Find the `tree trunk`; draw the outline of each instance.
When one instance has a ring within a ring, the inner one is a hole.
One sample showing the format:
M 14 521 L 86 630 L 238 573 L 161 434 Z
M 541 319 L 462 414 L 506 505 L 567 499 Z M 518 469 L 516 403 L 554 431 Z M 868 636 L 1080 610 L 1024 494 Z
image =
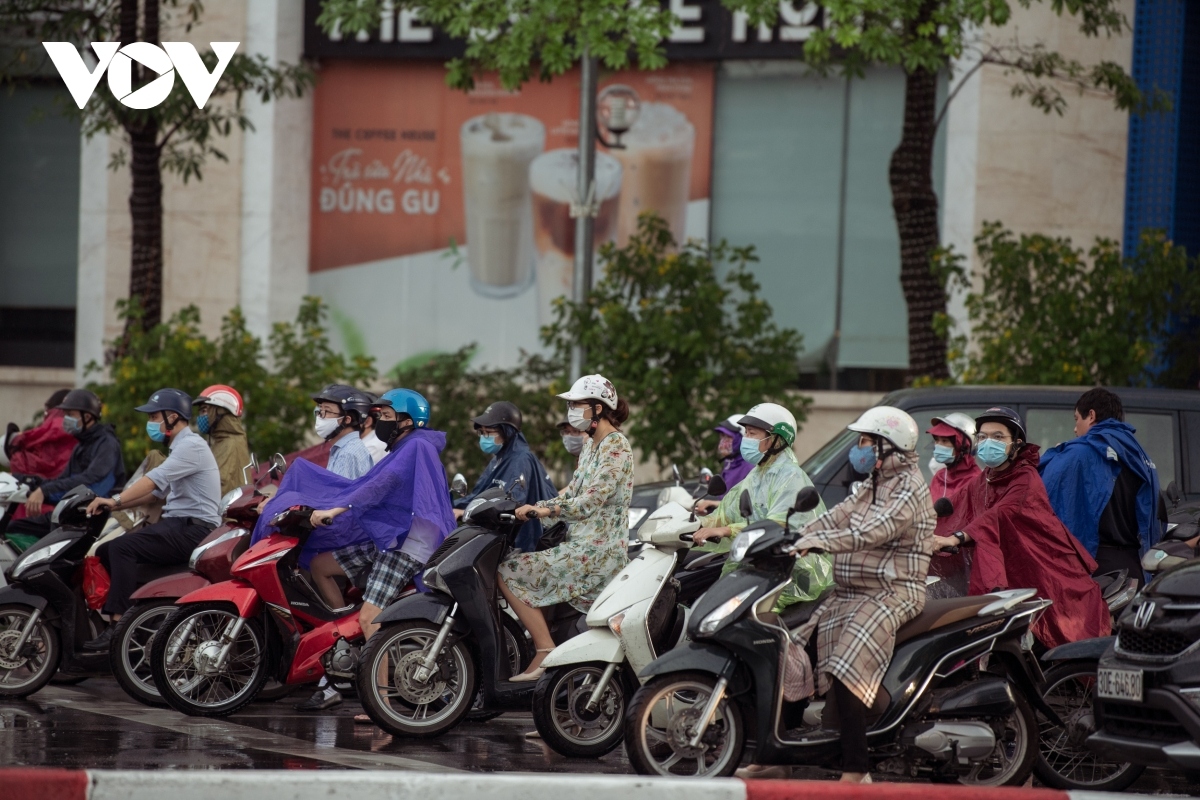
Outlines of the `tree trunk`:
M 947 313 L 944 288 L 931 272 L 931 257 L 939 242 L 938 215 L 938 200 L 932 185 L 933 148 L 936 131 L 935 123 L 937 84 L 936 72 L 916 71 L 906 76 L 903 132 L 901 141 L 892 155 L 889 167 L 889 180 L 901 246 L 901 282 L 906 302 L 908 319 L 909 381 L 925 376 L 936 379 L 948 378 L 946 342 L 934 332 L 933 322 L 935 315 Z

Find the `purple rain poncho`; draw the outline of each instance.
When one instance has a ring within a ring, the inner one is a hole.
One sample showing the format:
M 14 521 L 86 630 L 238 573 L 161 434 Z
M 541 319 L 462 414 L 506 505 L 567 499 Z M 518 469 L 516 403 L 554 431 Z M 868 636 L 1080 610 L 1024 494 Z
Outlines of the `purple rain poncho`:
M 252 544 L 266 538 L 272 531 L 269 522 L 276 514 L 294 505 L 310 506 L 315 509 L 350 508 L 329 526 L 316 529 L 301 552 L 301 565 L 306 568 L 316 554 L 370 541 L 381 551 L 398 549 L 404 542 L 416 516 L 435 525 L 438 533 L 434 548 L 454 529 L 455 525 L 444 469 L 439 457 L 446 441 L 444 432 L 420 429 L 409 434 L 369 472 L 356 480 L 348 480 L 302 459 L 297 459 L 286 473 L 275 496 L 266 504 L 253 533 Z

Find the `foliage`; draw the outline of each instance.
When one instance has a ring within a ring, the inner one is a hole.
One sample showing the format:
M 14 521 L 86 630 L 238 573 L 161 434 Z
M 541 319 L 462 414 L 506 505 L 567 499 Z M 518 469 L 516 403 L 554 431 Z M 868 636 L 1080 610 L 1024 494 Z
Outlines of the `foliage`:
M 440 28 L 454 38 L 466 41 L 465 54 L 448 62 L 447 84 L 460 89 L 473 88 L 475 76 L 485 72 L 497 72 L 505 89 L 514 89 L 535 76 L 544 81 L 566 72 L 588 52 L 610 70 L 628 68 L 632 55 L 642 69 L 659 69 L 667 63 L 661 43 L 671 31 L 675 18 L 665 3 L 653 2 L 637 3 L 624 0 L 397 0 L 388 7 L 419 9 L 422 21 Z M 322 10 L 317 23 L 328 31 L 337 26 L 344 34 L 377 28 L 385 0 L 322 0 Z
M 634 445 L 664 468 L 672 462 L 689 471 L 711 460 L 717 442 L 713 427 L 734 412 L 744 411 L 757 402 L 772 401 L 787 404 L 802 423 L 810 401 L 786 399 L 785 392 L 795 382 L 802 341 L 797 331 L 777 327 L 748 265 L 757 261 L 752 247 L 732 247 L 723 241 L 713 246 L 692 240 L 677 250 L 665 220 L 643 213 L 636 233 L 622 249 L 609 242 L 600 249 L 605 274 L 580 305 L 560 298 L 554 323 L 542 330 L 543 341 L 565 362 L 576 342 L 585 346 L 588 369 L 606 375 L 635 409 L 626 428 Z
M 345 359 L 330 348 L 325 327 L 326 310 L 319 298 L 309 297 L 303 303 L 294 323 L 276 323 L 266 346 L 248 331 L 241 311 L 236 307 L 223 318 L 220 336 L 210 340 L 200 330 L 200 312 L 192 305 L 177 312 L 167 321 L 142 332 L 140 325 L 131 325 L 121 351 L 107 366 L 108 380 L 89 385 L 104 401 L 104 420 L 115 425 L 128 467 L 136 467 L 153 445 L 144 432 L 145 416 L 133 410 L 159 388 L 176 387 L 194 396 L 213 383 L 226 383 L 242 393 L 246 409 L 244 419 L 252 451 L 262 459 L 275 452 L 289 453 L 301 447 L 312 426 L 310 394 L 330 382 L 343 382 L 361 386 L 375 377 L 374 365 L 367 358 Z M 123 318 L 141 314 L 139 305 L 121 300 L 117 305 Z M 89 375 L 102 376 L 105 369 L 93 362 L 86 367 Z
M 1163 368 L 1189 347 L 1188 336 L 1176 330 L 1175 321 L 1200 307 L 1200 267 L 1160 231 L 1145 231 L 1134 258 L 1123 258 L 1118 242 L 1098 238 L 1088 253 L 1074 247 L 1070 239 L 1036 234 L 1017 237 L 997 223 L 986 223 L 975 241 L 981 264 L 981 290 L 967 295 L 966 305 L 974 334 L 970 353 L 961 336 L 950 343 L 960 378 L 967 383 L 1142 386 L 1160 383 Z M 966 282 L 960 256 L 945 252 L 940 256 L 953 281 Z

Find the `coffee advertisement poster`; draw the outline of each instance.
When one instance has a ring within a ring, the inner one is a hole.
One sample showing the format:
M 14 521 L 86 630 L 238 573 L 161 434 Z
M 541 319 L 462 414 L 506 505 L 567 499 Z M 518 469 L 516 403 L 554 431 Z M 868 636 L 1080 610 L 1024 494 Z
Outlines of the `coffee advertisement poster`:
M 554 298 L 572 293 L 575 236 L 570 204 L 577 201 L 579 71 L 508 92 L 493 78 L 483 77 L 469 93 L 447 87 L 442 63 L 330 60 L 323 63 L 314 103 L 310 290 L 326 299 L 344 350 L 374 356 L 381 371 L 475 343 L 477 363 L 505 367 L 515 364 L 521 350 L 540 351 L 539 328 L 551 320 Z M 620 150 L 597 145 L 595 243 L 626 243 L 642 210 L 653 210 L 667 220 L 677 240 L 708 238 L 714 71 L 712 63 L 680 63 L 655 72 L 600 72 L 599 89 L 619 84 L 635 91 L 641 109 Z

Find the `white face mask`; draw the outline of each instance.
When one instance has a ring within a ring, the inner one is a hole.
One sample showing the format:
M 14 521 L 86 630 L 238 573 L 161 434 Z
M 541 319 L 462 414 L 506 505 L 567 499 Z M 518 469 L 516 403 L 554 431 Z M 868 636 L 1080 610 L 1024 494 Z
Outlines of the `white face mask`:
M 339 426 L 339 418 L 321 418 L 319 417 L 315 419 L 314 427 L 317 435 L 323 439 L 326 439 L 334 433 Z
M 579 455 L 583 449 L 584 441 L 586 437 L 582 435 L 564 435 L 561 437 L 564 446 L 569 453 L 573 455 Z
M 577 430 L 587 430 L 590 426 L 590 420 L 584 416 L 584 409 L 568 408 L 567 417 L 567 421 Z
M 928 463 L 931 475 L 940 471 L 946 469 L 946 465 L 938 461 L 932 457 Z

